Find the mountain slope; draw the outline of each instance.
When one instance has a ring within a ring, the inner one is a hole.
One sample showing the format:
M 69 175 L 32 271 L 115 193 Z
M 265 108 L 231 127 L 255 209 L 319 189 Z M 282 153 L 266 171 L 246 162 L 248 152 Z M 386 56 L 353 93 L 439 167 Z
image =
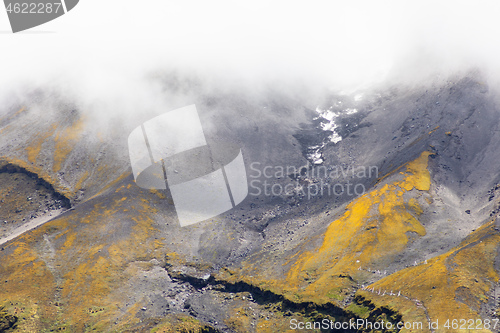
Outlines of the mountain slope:
M 263 190 L 264 181 L 294 190 L 288 192 L 251 194 L 239 207 L 208 221 L 184 228 L 179 227 L 173 204 L 161 190 L 145 190 L 136 186 L 130 171 L 126 142 L 129 131 L 156 114 L 152 112 L 104 125 L 54 96 L 26 97 L 25 103 L 4 111 L 0 121 L 2 140 L 0 151 L 5 171 L 0 173 L 9 188 L 3 188 L 0 218 L 19 228 L 41 215 L 52 220 L 1 245 L 0 258 L 0 297 L 9 313 L 17 317 L 17 332 L 67 331 L 146 332 L 202 331 L 207 332 L 270 332 L 290 330 L 290 320 L 307 321 L 365 319 L 424 323 L 439 320 L 441 332 L 447 319 L 496 319 L 498 274 L 497 259 L 500 168 L 498 146 L 500 142 L 497 99 L 476 73 L 463 78 L 452 78 L 430 87 L 413 87 L 365 92 L 361 95 L 326 94 L 315 112 L 308 98 L 273 93 L 259 98 L 241 93 L 206 95 L 194 100 L 206 125 L 206 135 L 242 146 L 250 183 Z M 357 195 L 307 192 L 350 181 L 366 191 Z M 347 168 L 376 167 L 376 174 L 333 173 Z

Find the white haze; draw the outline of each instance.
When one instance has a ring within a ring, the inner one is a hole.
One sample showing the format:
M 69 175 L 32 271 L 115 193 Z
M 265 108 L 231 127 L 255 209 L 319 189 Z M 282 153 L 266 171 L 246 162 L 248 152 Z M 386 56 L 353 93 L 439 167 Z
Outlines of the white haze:
M 442 76 L 479 68 L 493 85 L 500 76 L 500 1 L 331 1 L 224 1 L 110 0 L 102 1 L 82 0 L 73 10 L 56 20 L 22 33 L 12 35 L 5 11 L 0 9 L 0 103 L 8 103 L 15 96 L 22 96 L 29 90 L 38 87 L 59 92 L 85 109 L 101 114 L 149 111 L 164 112 L 170 107 L 181 106 L 186 100 L 163 97 L 150 75 L 174 70 L 182 75 L 199 77 L 209 89 L 241 89 L 256 93 L 270 86 L 277 90 L 303 86 L 311 89 L 356 90 L 376 84 L 412 84 L 424 82 L 437 73 Z

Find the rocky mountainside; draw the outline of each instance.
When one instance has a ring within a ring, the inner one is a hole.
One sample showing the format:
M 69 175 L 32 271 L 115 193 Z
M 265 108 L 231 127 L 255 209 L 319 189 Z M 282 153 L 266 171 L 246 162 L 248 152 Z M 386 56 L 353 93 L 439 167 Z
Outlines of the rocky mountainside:
M 500 120 L 497 94 L 483 81 L 480 74 L 474 73 L 464 77 L 454 77 L 424 86 L 373 89 L 351 93 L 330 93 L 315 97 L 271 91 L 259 96 L 236 92 L 200 93 L 196 85 L 176 86 L 163 76 L 167 93 L 186 92 L 185 104 L 196 104 L 207 136 L 241 146 L 247 169 L 249 196 L 236 208 L 208 221 L 180 228 L 174 206 L 164 190 L 144 190 L 135 184 L 128 155 L 127 136 L 135 127 L 158 114 L 146 111 L 105 121 L 54 94 L 36 91 L 14 100 L 10 107 L 0 111 L 0 239 L 0 300 L 13 327 L 4 329 L 19 332 L 284 332 L 293 328 L 291 323 L 330 321 L 337 324 L 363 319 L 368 322 L 421 323 L 421 328 L 391 328 L 384 331 L 458 332 L 451 320 L 462 319 L 484 331 L 498 331 L 499 303 L 500 196 Z M 378 329 L 364 327 L 326 328 L 322 331 L 374 331 Z

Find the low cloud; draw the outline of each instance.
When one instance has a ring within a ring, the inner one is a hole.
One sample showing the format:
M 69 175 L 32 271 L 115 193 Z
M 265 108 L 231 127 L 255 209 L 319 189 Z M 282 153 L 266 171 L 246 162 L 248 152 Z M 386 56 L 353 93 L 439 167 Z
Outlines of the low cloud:
M 296 91 L 300 86 L 311 91 L 327 89 L 351 91 L 381 84 L 407 84 L 424 83 L 437 74 L 445 76 L 478 68 L 496 85 L 500 72 L 500 46 L 496 42 L 500 29 L 497 20 L 500 9 L 500 3 L 491 0 L 473 4 L 463 1 L 416 1 L 412 2 L 390 1 L 373 2 L 369 1 L 336 2 L 260 1 L 237 2 L 227 1 L 159 1 L 138 2 L 113 0 L 104 2 L 81 1 L 75 9 L 58 19 L 23 33 L 0 35 L 2 50 L 0 66 L 0 102 L 4 105 L 34 89 L 53 91 L 78 104 L 80 108 L 97 115 L 132 114 L 147 110 L 159 113 L 184 104 L 190 97 L 189 90 L 165 95 L 162 84 L 155 78 L 171 73 L 200 82 L 204 90 L 238 90 L 258 94 L 269 87 L 279 91 Z M 6 13 L 2 10 L 0 30 L 9 30 Z

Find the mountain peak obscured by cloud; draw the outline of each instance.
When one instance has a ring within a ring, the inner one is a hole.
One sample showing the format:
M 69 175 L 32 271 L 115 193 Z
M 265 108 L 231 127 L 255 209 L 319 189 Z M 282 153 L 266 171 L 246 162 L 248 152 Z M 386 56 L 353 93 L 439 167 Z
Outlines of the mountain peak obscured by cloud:
M 495 78 L 499 72 L 500 47 L 495 43 L 500 27 L 497 22 L 500 6 L 496 1 L 486 1 L 472 5 L 464 1 L 446 1 L 437 3 L 429 1 L 408 2 L 384 1 L 375 3 L 367 1 L 337 2 L 255 1 L 244 2 L 218 1 L 213 2 L 193 1 L 182 2 L 152 0 L 145 3 L 128 1 L 82 2 L 75 10 L 56 20 L 22 33 L 10 34 L 6 12 L 0 11 L 0 22 L 2 53 L 0 65 L 0 100 L 8 99 L 13 93 L 22 94 L 29 87 L 42 87 L 63 92 L 88 106 L 97 101 L 113 104 L 123 97 L 149 98 L 151 87 L 148 81 L 151 74 L 175 70 L 185 75 L 194 75 L 213 86 L 245 86 L 254 88 L 271 82 L 275 89 L 285 89 L 298 82 L 313 88 L 355 89 L 373 84 L 424 81 L 437 72 L 444 76 L 475 67 Z

